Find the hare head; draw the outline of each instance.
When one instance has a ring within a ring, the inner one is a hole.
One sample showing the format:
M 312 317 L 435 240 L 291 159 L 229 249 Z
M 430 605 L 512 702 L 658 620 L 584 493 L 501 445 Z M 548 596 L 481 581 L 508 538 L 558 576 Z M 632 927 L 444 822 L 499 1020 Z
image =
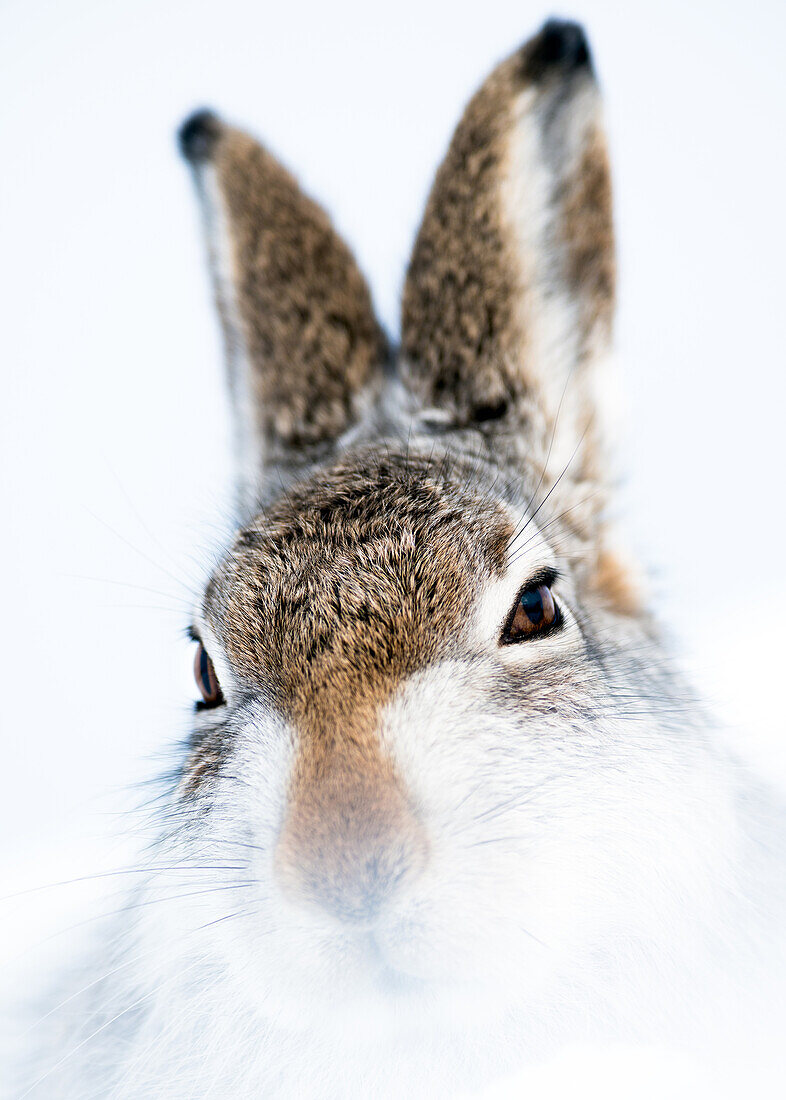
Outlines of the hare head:
M 696 906 L 708 906 L 728 815 L 726 783 L 681 685 L 658 650 L 656 633 L 611 539 L 602 378 L 611 340 L 615 268 L 610 179 L 599 92 L 585 35 L 576 24 L 553 21 L 492 72 L 465 110 L 433 185 L 404 283 L 400 343 L 390 345 L 375 317 L 368 286 L 328 218 L 265 148 L 207 111 L 188 119 L 179 136 L 201 199 L 235 416 L 241 528 L 210 578 L 193 621 L 201 700 L 178 784 L 176 822 L 167 841 L 181 855 L 230 859 L 225 892 L 181 902 L 183 927 L 198 913 L 211 960 L 259 1013 L 303 1027 L 364 1026 L 373 1017 L 420 1028 L 427 1018 L 482 1024 L 594 980 L 617 958 L 664 941 Z

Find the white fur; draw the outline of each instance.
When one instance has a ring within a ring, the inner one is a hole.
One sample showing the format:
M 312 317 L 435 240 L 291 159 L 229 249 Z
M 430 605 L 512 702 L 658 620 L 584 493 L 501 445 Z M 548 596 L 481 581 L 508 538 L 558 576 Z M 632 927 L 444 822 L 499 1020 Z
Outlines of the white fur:
M 234 420 L 235 464 L 241 514 L 250 514 L 259 495 L 260 471 L 265 463 L 264 438 L 256 422 L 252 383 L 252 369 L 242 335 L 244 330 L 235 293 L 236 265 L 225 202 L 216 177 L 216 169 L 207 161 L 195 166 L 194 173 L 198 189 L 216 297 L 224 319 L 223 325 L 229 384 Z

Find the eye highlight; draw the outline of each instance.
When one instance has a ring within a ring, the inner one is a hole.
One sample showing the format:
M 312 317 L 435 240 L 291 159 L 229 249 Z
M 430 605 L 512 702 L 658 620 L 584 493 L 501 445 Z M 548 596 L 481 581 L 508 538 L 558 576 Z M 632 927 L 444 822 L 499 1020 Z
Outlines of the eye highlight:
M 548 575 L 531 581 L 520 594 L 512 611 L 502 635 L 500 644 L 511 644 L 537 637 L 541 637 L 558 629 L 562 624 L 562 616 L 551 589 L 556 577 L 552 572 Z
M 212 662 L 201 642 L 199 642 L 195 656 L 194 665 L 194 673 L 196 682 L 202 696 L 203 702 L 199 705 L 206 708 L 215 707 L 224 702 L 223 694 Z

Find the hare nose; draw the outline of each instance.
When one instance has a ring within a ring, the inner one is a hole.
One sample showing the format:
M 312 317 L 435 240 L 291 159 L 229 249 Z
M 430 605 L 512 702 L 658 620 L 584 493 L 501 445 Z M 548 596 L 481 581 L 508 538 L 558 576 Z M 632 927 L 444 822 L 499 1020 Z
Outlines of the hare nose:
M 424 830 L 413 814 L 395 778 L 385 768 L 366 771 L 352 769 L 343 762 L 311 775 L 294 792 L 275 852 L 276 871 L 284 892 L 297 902 L 315 906 L 348 924 L 371 924 L 389 902 L 419 875 L 427 862 L 428 846 Z

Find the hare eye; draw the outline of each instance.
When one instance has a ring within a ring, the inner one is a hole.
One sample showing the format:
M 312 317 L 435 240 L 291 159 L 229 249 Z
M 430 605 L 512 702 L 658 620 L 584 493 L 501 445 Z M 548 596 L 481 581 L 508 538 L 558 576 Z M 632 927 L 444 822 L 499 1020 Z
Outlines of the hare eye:
M 214 666 L 203 645 L 199 642 L 195 657 L 194 672 L 196 681 L 202 696 L 204 707 L 215 707 L 224 702 L 223 694 L 215 672 Z
M 548 633 L 561 626 L 561 615 L 552 593 L 551 580 L 547 583 L 532 583 L 521 593 L 511 614 L 501 640 L 502 644 L 511 644 Z

